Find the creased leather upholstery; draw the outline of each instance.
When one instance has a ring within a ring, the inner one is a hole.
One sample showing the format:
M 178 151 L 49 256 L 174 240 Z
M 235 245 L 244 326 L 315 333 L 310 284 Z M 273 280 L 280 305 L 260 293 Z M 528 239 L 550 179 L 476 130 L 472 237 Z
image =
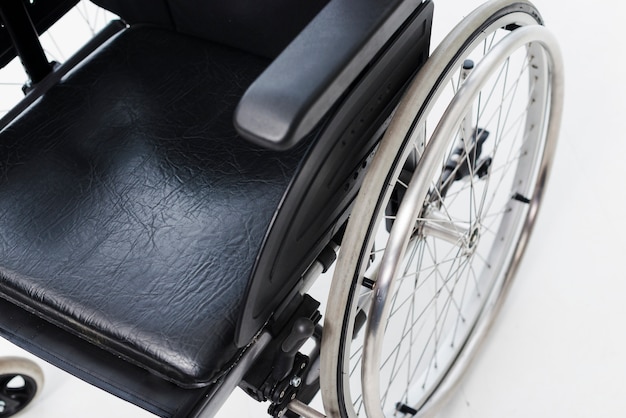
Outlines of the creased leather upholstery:
M 270 222 L 306 148 L 277 153 L 256 147 L 238 137 L 232 125 L 232 112 L 243 91 L 266 66 L 267 60 L 163 30 L 139 26 L 127 30 L 104 46 L 0 133 L 0 294 L 31 311 L 177 383 L 190 386 L 212 381 L 238 355 L 233 336 L 249 276 Z

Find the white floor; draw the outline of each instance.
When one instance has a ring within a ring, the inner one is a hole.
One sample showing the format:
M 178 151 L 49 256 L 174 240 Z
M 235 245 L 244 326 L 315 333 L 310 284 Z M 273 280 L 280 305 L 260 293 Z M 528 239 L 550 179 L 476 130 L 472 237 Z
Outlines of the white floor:
M 626 194 L 623 186 L 626 175 L 626 142 L 621 120 L 626 117 L 626 62 L 624 45 L 626 37 L 621 31 L 626 20 L 626 3 L 603 0 L 593 2 L 549 0 L 535 0 L 549 27 L 555 32 L 561 43 L 566 61 L 567 90 L 565 115 L 559 148 L 549 189 L 530 247 L 508 300 L 484 347 L 440 417 L 460 418 L 519 417 L 626 417 L 626 266 Z M 23 417 L 138 417 L 150 415 L 88 386 L 48 366 L 45 370 L 47 383 L 41 397 Z M 475 0 L 436 0 L 435 39 L 439 39 L 455 22 L 479 3 Z M 262 417 L 265 409 L 237 392 L 217 417 Z M 0 340 L 0 353 L 17 354 L 17 349 Z

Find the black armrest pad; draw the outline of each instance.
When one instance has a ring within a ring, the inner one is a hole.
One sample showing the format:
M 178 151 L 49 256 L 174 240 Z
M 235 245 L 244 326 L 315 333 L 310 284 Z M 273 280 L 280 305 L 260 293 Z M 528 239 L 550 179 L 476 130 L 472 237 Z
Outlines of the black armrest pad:
M 311 131 L 331 107 L 408 17 L 422 4 L 422 0 L 332 0 L 276 59 L 247 90 L 235 111 L 234 122 L 239 133 L 252 142 L 271 149 L 287 149 L 293 146 Z

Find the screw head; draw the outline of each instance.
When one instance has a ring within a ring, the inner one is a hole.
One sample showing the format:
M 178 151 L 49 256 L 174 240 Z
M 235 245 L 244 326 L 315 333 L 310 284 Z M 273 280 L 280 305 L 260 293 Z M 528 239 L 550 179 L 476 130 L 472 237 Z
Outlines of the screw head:
M 299 376 L 295 376 L 291 379 L 290 384 L 291 386 L 296 387 L 296 388 L 300 386 L 302 382 L 302 380 Z

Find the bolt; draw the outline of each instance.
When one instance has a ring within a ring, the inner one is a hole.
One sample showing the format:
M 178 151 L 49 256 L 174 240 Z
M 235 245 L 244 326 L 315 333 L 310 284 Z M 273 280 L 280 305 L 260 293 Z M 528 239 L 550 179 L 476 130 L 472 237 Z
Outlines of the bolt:
M 283 391 L 281 391 L 279 395 L 279 399 L 280 399 L 284 398 L 285 394 L 285 393 L 284 389 Z
M 296 387 L 296 388 L 300 386 L 302 382 L 302 380 L 299 376 L 295 376 L 291 379 L 290 384 L 291 386 Z

